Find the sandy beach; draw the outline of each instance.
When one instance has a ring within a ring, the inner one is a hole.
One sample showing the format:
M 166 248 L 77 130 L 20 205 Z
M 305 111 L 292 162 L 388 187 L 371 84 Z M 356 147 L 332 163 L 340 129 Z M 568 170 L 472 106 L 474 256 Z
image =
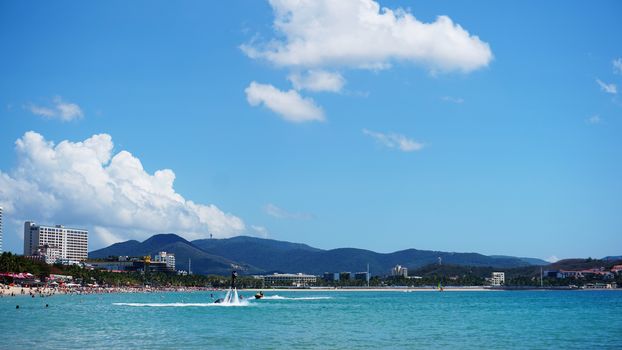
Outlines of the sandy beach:
M 15 296 L 29 296 L 36 295 L 34 296 L 44 295 L 48 296 L 53 295 L 58 293 L 58 289 L 48 288 L 32 288 L 16 286 L 1 285 L 0 283 L 0 297 Z

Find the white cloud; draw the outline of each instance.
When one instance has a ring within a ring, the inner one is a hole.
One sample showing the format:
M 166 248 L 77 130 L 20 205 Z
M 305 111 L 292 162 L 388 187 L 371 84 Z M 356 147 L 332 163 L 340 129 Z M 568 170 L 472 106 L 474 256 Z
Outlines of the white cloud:
M 118 235 L 113 233 L 108 229 L 104 227 L 99 226 L 95 226 L 94 228 L 93 226 L 93 232 L 99 239 L 104 245 L 108 246 L 118 242 L 124 241 L 124 239 Z
M 599 115 L 594 115 L 586 119 L 586 122 L 589 124 L 598 124 L 602 122 L 602 120 Z
M 442 100 L 446 102 L 449 102 L 457 104 L 462 104 L 464 101 L 464 99 L 459 97 L 444 96 L 443 98 L 442 96 Z
M 396 61 L 409 61 L 424 65 L 432 71 L 457 71 L 469 72 L 488 65 L 493 56 L 488 43 L 481 41 L 478 36 L 472 35 L 446 16 L 439 16 L 434 22 L 424 23 L 416 19 L 411 13 L 399 8 L 395 10 L 380 7 L 378 3 L 372 0 L 318 0 L 310 1 L 288 0 L 271 0 L 270 3 L 274 11 L 275 17 L 273 25 L 279 37 L 261 45 L 251 43 L 242 45 L 241 49 L 251 58 L 264 59 L 279 66 L 311 68 L 324 67 L 370 68 L 374 69 L 386 68 Z
M 17 165 L 10 174 L 0 171 L 0 203 L 13 218 L 43 220 L 47 223 L 63 223 L 92 227 L 96 244 L 107 244 L 127 238 L 145 238 L 151 234 L 163 232 L 175 232 L 189 239 L 203 238 L 211 234 L 217 237 L 228 237 L 243 233 L 246 229 L 244 222 L 238 217 L 224 212 L 212 204 L 200 204 L 186 199 L 173 188 L 175 173 L 169 169 L 158 170 L 151 174 L 145 171 L 139 159 L 125 150 L 114 154 L 111 135 L 104 134 L 95 135 L 81 142 L 63 141 L 55 145 L 36 132 L 29 131 L 16 141 Z
M 257 106 L 262 104 L 274 112 L 278 114 L 286 121 L 298 123 L 313 121 L 322 121 L 325 119 L 322 109 L 316 105 L 312 99 L 302 97 L 294 90 L 290 90 L 285 92 L 280 90 L 269 84 L 261 84 L 253 81 L 245 90 L 248 103 L 253 106 Z
M 273 204 L 268 204 L 264 206 L 264 212 L 269 215 L 276 218 L 281 219 L 307 220 L 311 220 L 315 217 L 309 213 L 297 212 L 291 212 L 277 206 Z
M 612 61 L 613 69 L 614 73 L 618 74 L 622 74 L 622 58 L 617 58 Z
M 424 144 L 413 140 L 403 135 L 399 134 L 391 133 L 387 134 L 363 129 L 363 133 L 371 137 L 381 144 L 387 147 L 391 148 L 395 148 L 405 152 L 419 151 L 424 148 Z
M 288 78 L 296 90 L 300 90 L 304 89 L 317 92 L 321 91 L 336 92 L 340 92 L 345 83 L 345 80 L 341 74 L 329 72 L 321 70 L 310 70 L 305 74 L 294 73 L 289 75 Z
M 617 86 L 614 84 L 613 83 L 609 84 L 605 83 L 599 79 L 596 79 L 596 81 L 601 88 L 601 90 L 607 93 L 612 94 L 617 94 Z
M 251 228 L 259 237 L 266 238 L 269 236 L 269 231 L 264 227 L 263 226 L 251 225 Z
M 53 100 L 53 106 L 51 107 L 39 106 L 32 104 L 27 105 L 25 108 L 29 110 L 33 114 L 52 119 L 59 119 L 63 121 L 70 121 L 81 118 L 85 115 L 82 110 L 77 104 L 63 101 L 60 96 L 56 96 Z

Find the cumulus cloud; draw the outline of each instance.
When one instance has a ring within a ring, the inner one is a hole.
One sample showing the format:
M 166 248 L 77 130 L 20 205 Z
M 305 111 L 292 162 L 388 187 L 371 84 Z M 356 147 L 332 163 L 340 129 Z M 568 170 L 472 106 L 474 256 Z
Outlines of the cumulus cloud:
M 281 219 L 305 220 L 309 220 L 314 218 L 313 214 L 301 212 L 291 212 L 275 205 L 270 203 L 264 206 L 264 212 L 269 215 L 276 218 Z
M 586 119 L 586 123 L 591 124 L 591 125 L 598 124 L 602 122 L 602 120 L 599 115 L 594 115 Z
M 372 0 L 342 0 L 338 1 L 326 0 L 300 1 L 296 0 L 270 0 L 275 16 L 273 25 L 279 38 L 259 45 L 253 43 L 242 45 L 241 49 L 251 58 L 264 59 L 279 66 L 314 68 L 319 67 L 385 68 L 395 61 L 409 61 L 424 65 L 433 71 L 457 71 L 469 72 L 488 65 L 493 57 L 489 44 L 472 35 L 447 16 L 439 16 L 434 22 L 425 23 L 415 18 L 409 11 L 398 9 L 381 8 L 377 2 Z
M 610 94 L 617 94 L 617 87 L 616 85 L 612 83 L 608 84 L 604 82 L 599 79 L 596 79 L 596 81 L 600 87 L 602 91 L 603 91 Z
M 345 80 L 341 74 L 329 72 L 322 70 L 309 70 L 306 74 L 294 73 L 289 75 L 288 78 L 296 90 L 304 90 L 302 89 L 318 92 L 322 91 L 335 92 L 340 92 L 345 83 Z
M 252 81 L 245 91 L 248 103 L 252 106 L 257 106 L 262 104 L 279 115 L 285 120 L 291 122 L 298 123 L 314 121 L 321 121 L 325 120 L 323 110 L 310 98 L 303 98 L 296 90 L 282 91 L 269 84 L 262 84 Z
M 284 67 L 294 72 L 287 76 L 296 90 L 341 92 L 346 80 L 337 70 L 360 69 L 382 70 L 396 63 L 407 62 L 425 67 L 432 73 L 458 71 L 466 73 L 488 66 L 494 57 L 488 44 L 466 30 L 447 16 L 439 16 L 433 22 L 425 23 L 415 18 L 412 13 L 401 8 L 393 9 L 382 7 L 375 0 L 269 0 L 274 14 L 273 26 L 275 36 L 268 40 L 258 40 L 256 36 L 249 42 L 239 47 L 249 58 L 264 60 L 280 67 Z M 315 120 L 324 118 L 316 104 L 309 100 L 304 109 L 310 110 Z M 304 100 L 298 95 L 290 94 L 289 100 Z M 269 106 L 272 110 L 284 116 L 283 112 Z M 261 102 L 250 103 L 255 106 Z M 293 120 L 300 121 L 300 117 Z
M 81 118 L 85 115 L 79 105 L 65 101 L 59 96 L 54 97 L 52 106 L 39 106 L 34 104 L 30 104 L 24 107 L 28 110 L 36 115 L 51 119 L 58 119 L 62 121 L 70 121 Z
M 622 58 L 617 58 L 612 61 L 613 69 L 614 73 L 618 74 L 622 74 Z
M 140 160 L 126 150 L 113 154 L 114 145 L 111 136 L 106 134 L 94 135 L 81 142 L 62 141 L 56 145 L 36 132 L 29 131 L 16 141 L 17 165 L 10 173 L 0 172 L 0 203 L 11 216 L 26 219 L 42 220 L 48 223 L 69 223 L 93 228 L 95 242 L 109 244 L 122 239 L 134 238 L 141 239 L 158 232 L 175 232 L 189 239 L 203 238 L 211 234 L 217 237 L 228 237 L 243 233 L 246 229 L 244 222 L 238 217 L 224 212 L 212 204 L 200 204 L 186 199 L 174 190 L 175 173 L 169 169 L 158 170 L 151 174 L 144 170 Z
M 363 129 L 363 133 L 368 136 L 369 136 L 384 146 L 391 148 L 399 149 L 401 151 L 407 152 L 418 151 L 424 148 L 424 144 L 411 139 L 403 135 L 394 133 L 384 133 L 376 132 L 365 129 Z

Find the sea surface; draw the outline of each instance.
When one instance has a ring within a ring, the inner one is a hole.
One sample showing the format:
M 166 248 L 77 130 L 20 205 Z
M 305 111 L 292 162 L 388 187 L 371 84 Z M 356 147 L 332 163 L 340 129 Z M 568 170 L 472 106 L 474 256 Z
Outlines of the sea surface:
M 273 292 L 267 291 L 265 300 L 250 300 L 246 306 L 221 306 L 212 303 L 210 292 L 88 295 L 64 295 L 45 298 L 13 297 L 0 299 L 0 349 L 326 349 L 429 349 L 433 348 L 484 349 L 622 349 L 622 291 L 511 291 L 477 292 Z M 213 297 L 223 297 L 225 292 L 218 292 Z M 252 297 L 252 292 L 240 292 L 245 296 Z

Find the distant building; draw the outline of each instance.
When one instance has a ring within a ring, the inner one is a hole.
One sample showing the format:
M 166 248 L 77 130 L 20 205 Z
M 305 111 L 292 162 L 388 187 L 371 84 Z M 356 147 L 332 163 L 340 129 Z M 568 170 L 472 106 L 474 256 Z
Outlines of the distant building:
M 127 271 L 136 271 L 140 269 L 140 268 L 144 268 L 144 263 L 139 267 L 134 268 L 134 262 L 126 260 L 122 261 L 88 261 L 87 264 L 91 267 L 95 269 L 105 270 L 114 272 Z
M 504 285 L 505 281 L 505 273 L 503 272 L 492 272 L 491 278 L 490 281 L 492 286 L 499 286 Z
M 30 256 L 38 258 L 42 261 L 46 262 L 48 264 L 54 264 L 58 260 L 62 258 L 60 248 L 57 246 L 52 246 L 48 244 L 44 244 L 37 247 L 36 251 Z
M 3 209 L 0 205 L 0 253 L 4 252 L 3 251 Z
M 142 258 L 124 256 L 116 259 L 111 259 L 104 261 L 88 261 L 87 265 L 95 269 L 99 269 L 114 272 L 123 272 L 134 271 L 151 272 L 176 273 L 175 269 L 169 266 L 166 261 L 152 261 L 149 256 Z
M 351 272 L 341 272 L 339 273 L 340 277 L 339 276 L 340 280 L 345 281 L 349 281 L 351 278 Z
M 612 268 L 611 271 L 607 271 L 602 268 L 597 268 L 581 270 L 554 270 L 544 271 L 544 277 L 550 277 L 560 279 L 572 278 L 575 279 L 591 278 L 592 277 L 599 276 L 605 279 L 613 279 L 615 274 L 619 273 L 622 269 L 622 265 L 617 265 Z
M 354 275 L 355 280 L 362 280 L 366 282 L 369 282 L 370 278 L 370 273 L 368 272 L 356 272 Z
M 391 276 L 408 278 L 408 269 L 405 267 L 400 265 L 396 265 L 391 271 Z
M 71 228 L 67 228 L 61 225 L 51 226 L 41 225 L 37 225 L 33 222 L 27 221 L 24 225 L 24 255 L 29 256 L 36 255 L 39 250 L 43 247 L 48 247 L 45 249 L 52 249 L 58 253 L 60 259 L 65 259 L 73 261 L 83 261 L 87 259 L 88 253 L 88 231 L 83 229 Z
M 296 274 L 282 274 L 276 273 L 271 275 L 265 275 L 260 277 L 263 281 L 265 286 L 294 286 L 298 287 L 311 285 L 317 283 L 317 276 L 312 275 L 308 275 L 300 273 Z
M 159 252 L 156 256 L 155 254 L 154 260 L 151 262 L 164 262 L 169 269 L 173 271 L 175 271 L 175 264 L 176 266 L 175 259 L 175 255 L 171 253 L 163 252 Z
M 325 272 L 323 276 L 323 279 L 328 282 L 336 282 L 340 280 L 340 274 L 338 273 L 329 272 Z

